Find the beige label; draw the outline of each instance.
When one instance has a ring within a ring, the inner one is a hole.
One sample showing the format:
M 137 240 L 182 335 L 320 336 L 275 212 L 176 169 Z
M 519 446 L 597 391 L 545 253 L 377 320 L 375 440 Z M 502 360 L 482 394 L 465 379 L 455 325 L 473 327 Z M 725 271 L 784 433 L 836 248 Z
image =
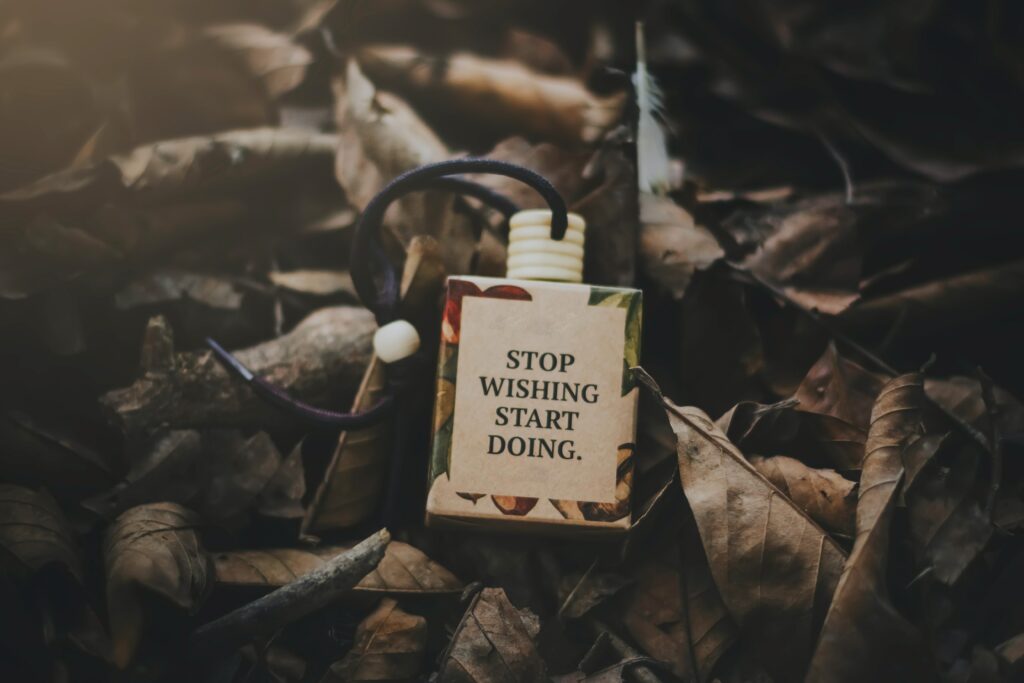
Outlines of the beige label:
M 533 301 L 526 301 L 466 296 L 462 305 L 450 473 L 452 489 L 460 492 L 610 503 L 614 501 L 618 445 L 633 439 L 634 397 L 621 397 L 625 308 L 587 305 L 587 287 L 540 287 L 532 289 Z

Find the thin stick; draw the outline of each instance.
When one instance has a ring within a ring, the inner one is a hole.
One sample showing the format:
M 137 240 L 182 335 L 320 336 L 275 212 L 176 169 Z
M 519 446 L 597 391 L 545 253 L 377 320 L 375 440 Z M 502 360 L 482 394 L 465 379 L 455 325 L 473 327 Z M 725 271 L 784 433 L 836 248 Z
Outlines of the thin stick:
M 390 533 L 383 528 L 352 548 L 336 556 L 319 568 L 250 603 L 196 629 L 189 639 L 188 648 L 193 658 L 202 659 L 231 651 L 253 638 L 268 635 L 324 606 L 347 592 L 378 565 L 390 540 Z

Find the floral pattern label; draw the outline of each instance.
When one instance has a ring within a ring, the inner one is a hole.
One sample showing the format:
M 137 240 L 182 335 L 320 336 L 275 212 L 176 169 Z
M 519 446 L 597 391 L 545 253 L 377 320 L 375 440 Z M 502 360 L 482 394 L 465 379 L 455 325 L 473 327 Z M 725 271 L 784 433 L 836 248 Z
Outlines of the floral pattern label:
M 622 527 L 628 523 L 637 396 L 630 369 L 639 362 L 640 293 L 635 290 L 555 283 L 453 277 L 449 282 L 442 332 L 428 513 L 432 515 L 507 518 Z

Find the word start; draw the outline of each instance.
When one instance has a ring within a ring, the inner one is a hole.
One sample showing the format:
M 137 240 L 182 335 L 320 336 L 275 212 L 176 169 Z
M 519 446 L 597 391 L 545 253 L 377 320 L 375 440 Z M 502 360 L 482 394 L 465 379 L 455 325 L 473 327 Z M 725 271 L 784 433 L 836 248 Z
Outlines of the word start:
M 539 400 L 572 405 L 597 403 L 599 397 L 597 385 L 556 379 L 558 374 L 565 374 L 575 362 L 573 354 L 516 350 L 509 350 L 506 355 L 505 369 L 542 373 L 542 377 L 534 378 L 493 377 L 479 376 L 484 397 Z M 574 440 L 560 435 L 521 436 L 517 435 L 489 434 L 488 439 L 488 455 L 494 455 L 571 460 L 582 460 L 582 455 L 577 454 Z M 542 409 L 499 404 L 494 411 L 494 425 L 498 427 L 545 430 L 557 432 L 574 432 L 578 425 L 580 411 L 561 406 Z

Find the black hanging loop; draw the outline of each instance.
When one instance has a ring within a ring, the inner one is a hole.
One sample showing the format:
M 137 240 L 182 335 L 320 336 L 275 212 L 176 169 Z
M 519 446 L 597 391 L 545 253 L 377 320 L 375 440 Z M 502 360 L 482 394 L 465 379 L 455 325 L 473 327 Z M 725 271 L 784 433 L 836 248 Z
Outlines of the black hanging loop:
M 413 169 L 396 177 L 369 202 L 357 225 L 353 245 L 350 270 L 356 290 L 361 300 L 375 315 L 379 324 L 383 325 L 395 319 L 399 296 L 399 278 L 395 267 L 384 250 L 380 235 L 380 228 L 385 212 L 392 202 L 409 192 L 430 189 L 429 181 L 464 173 L 484 173 L 502 175 L 516 179 L 534 188 L 547 202 L 552 212 L 551 237 L 558 241 L 564 237 L 568 224 L 567 208 L 564 200 L 547 179 L 531 170 L 508 162 L 477 158 L 466 158 L 438 162 Z M 456 178 L 445 178 L 447 184 L 469 182 Z
M 461 159 L 427 165 L 398 176 L 371 200 L 358 225 L 352 251 L 352 273 L 360 297 L 375 314 L 380 325 L 393 320 L 398 301 L 398 280 L 380 241 L 379 226 L 388 207 L 397 198 L 414 191 L 443 190 L 476 198 L 509 218 L 520 208 L 508 198 L 484 186 L 453 174 L 471 172 L 489 172 L 516 178 L 532 186 L 545 197 L 553 209 L 552 235 L 559 239 L 564 235 L 567 219 L 564 201 L 550 183 L 541 176 L 527 169 L 504 162 L 482 159 Z M 348 430 L 362 428 L 378 421 L 394 410 L 395 397 L 414 374 L 408 366 L 412 358 L 390 365 L 388 392 L 380 402 L 366 411 L 358 413 L 344 413 L 317 408 L 296 399 L 255 374 L 214 340 L 209 337 L 206 342 L 216 358 L 226 369 L 246 382 L 259 397 L 301 421 L 316 425 L 329 425 Z M 371 260 L 383 275 L 384 283 L 379 289 L 375 288 Z

